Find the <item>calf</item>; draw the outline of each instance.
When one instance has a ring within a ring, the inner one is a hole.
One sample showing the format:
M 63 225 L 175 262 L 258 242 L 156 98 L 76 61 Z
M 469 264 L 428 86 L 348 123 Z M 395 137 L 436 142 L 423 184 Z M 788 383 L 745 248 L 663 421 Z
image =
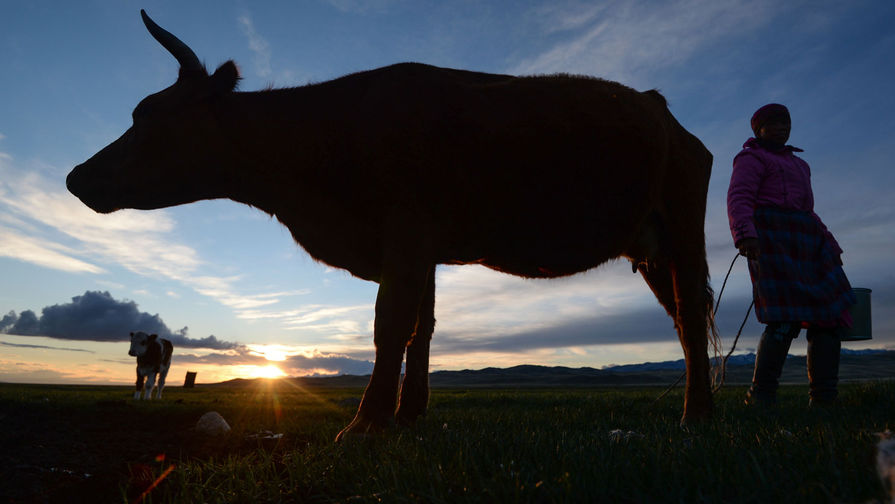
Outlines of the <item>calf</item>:
M 152 391 L 155 385 L 156 377 L 158 375 L 157 399 L 161 399 L 166 378 L 171 362 L 173 346 L 169 340 L 158 338 L 157 334 L 148 335 L 144 332 L 130 332 L 131 344 L 128 354 L 137 357 L 137 372 L 136 388 L 134 399 L 140 399 L 142 394 L 142 399 L 152 399 Z M 146 383 L 144 388 L 144 378 L 147 378 Z

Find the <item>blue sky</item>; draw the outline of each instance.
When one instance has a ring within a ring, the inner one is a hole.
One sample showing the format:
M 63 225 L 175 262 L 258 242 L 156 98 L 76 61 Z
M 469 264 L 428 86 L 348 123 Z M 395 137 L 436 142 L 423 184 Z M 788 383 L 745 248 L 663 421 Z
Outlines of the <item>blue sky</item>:
M 262 212 L 228 201 L 211 201 L 150 212 L 126 211 L 97 216 L 64 189 L 66 173 L 129 128 L 131 110 L 144 97 L 174 82 L 178 64 L 146 33 L 139 16 L 140 7 L 189 45 L 211 69 L 231 58 L 241 66 L 243 91 L 324 81 L 349 73 L 405 60 L 496 73 L 529 74 L 562 72 L 600 76 L 643 90 L 661 89 L 679 121 L 706 144 L 715 157 L 705 229 L 714 287 L 718 290 L 734 253 L 724 205 L 732 158 L 751 134 L 747 121 L 756 108 L 771 101 L 787 104 L 793 116 L 792 140 L 812 167 L 816 209 L 845 250 L 845 268 L 854 286 L 873 288 L 874 340 L 846 344 L 847 348 L 895 348 L 895 278 L 890 263 L 895 247 L 895 174 L 895 101 L 892 90 L 895 50 L 895 3 L 884 1 L 734 1 L 712 0 L 583 2 L 558 0 L 496 1 L 311 0 L 298 2 L 224 2 L 4 2 L 0 7 L 0 245 L 0 316 L 15 311 L 15 320 L 33 314 L 30 335 L 0 334 L 0 381 L 88 383 L 130 383 L 134 365 L 124 341 L 136 323 L 167 333 L 179 341 L 171 376 L 174 384 L 187 369 L 199 371 L 200 382 L 255 375 L 367 372 L 372 358 L 372 320 L 376 286 L 316 263 L 293 243 L 287 230 Z M 439 268 L 432 370 L 506 366 L 524 363 L 593 367 L 682 357 L 670 320 L 626 260 L 578 276 L 554 281 L 521 280 L 473 266 Z M 717 315 L 728 348 L 752 295 L 744 262 L 735 267 Z M 753 349 L 761 328 L 752 317 L 738 348 Z M 793 352 L 803 352 L 804 338 L 798 339 Z

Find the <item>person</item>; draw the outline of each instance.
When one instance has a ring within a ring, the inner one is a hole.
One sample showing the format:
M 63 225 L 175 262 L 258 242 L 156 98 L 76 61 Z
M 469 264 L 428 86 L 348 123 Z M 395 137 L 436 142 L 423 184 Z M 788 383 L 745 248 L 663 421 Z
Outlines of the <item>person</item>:
M 750 121 L 754 136 L 748 139 L 734 159 L 727 200 L 729 223 L 735 246 L 747 259 L 752 282 L 756 316 L 765 326 L 758 345 L 752 384 L 747 394 L 746 403 L 767 406 L 775 404 L 779 380 L 792 340 L 807 327 L 807 368 L 809 380 L 809 406 L 830 405 L 836 400 L 842 331 L 852 323 L 847 308 L 856 301 L 842 267 L 842 248 L 815 212 L 809 165 L 794 153 L 803 151 L 787 144 L 791 130 L 791 117 L 785 105 L 773 103 L 757 109 Z

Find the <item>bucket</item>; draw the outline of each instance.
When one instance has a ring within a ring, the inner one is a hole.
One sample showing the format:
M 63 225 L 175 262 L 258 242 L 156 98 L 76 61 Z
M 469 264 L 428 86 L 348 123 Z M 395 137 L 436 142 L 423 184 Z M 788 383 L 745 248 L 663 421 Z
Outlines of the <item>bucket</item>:
M 848 328 L 841 340 L 846 341 L 868 340 L 872 338 L 871 309 L 871 289 L 865 288 L 853 288 L 852 290 L 855 295 L 857 302 L 848 309 L 852 319 L 852 327 Z

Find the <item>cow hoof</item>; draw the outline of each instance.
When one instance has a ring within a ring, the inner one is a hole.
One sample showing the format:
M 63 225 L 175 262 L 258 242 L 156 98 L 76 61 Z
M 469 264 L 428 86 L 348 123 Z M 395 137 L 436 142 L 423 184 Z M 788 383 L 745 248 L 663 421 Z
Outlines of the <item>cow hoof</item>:
M 428 396 L 424 401 L 413 401 L 403 400 L 399 405 L 395 416 L 396 422 L 399 426 L 408 426 L 412 425 L 421 417 L 425 416 L 427 409 Z
M 415 411 L 411 413 L 408 413 L 403 410 L 399 409 L 396 415 L 396 424 L 401 427 L 408 427 L 413 425 L 421 418 L 425 416 L 425 410 L 421 411 Z
M 709 410 L 692 413 L 689 412 L 684 414 L 680 422 L 681 427 L 684 428 L 703 425 L 709 422 L 712 418 L 712 412 L 710 408 Z
M 336 437 L 335 442 L 341 442 L 351 439 L 355 440 L 362 439 L 367 439 L 381 434 L 393 426 L 393 421 L 389 422 L 377 422 L 359 418 L 355 418 L 352 422 L 341 431 Z
M 335 440 L 336 443 L 349 443 L 361 442 L 372 438 L 376 436 L 377 434 L 366 432 L 365 433 L 349 431 L 347 429 L 343 429 L 336 437 Z

